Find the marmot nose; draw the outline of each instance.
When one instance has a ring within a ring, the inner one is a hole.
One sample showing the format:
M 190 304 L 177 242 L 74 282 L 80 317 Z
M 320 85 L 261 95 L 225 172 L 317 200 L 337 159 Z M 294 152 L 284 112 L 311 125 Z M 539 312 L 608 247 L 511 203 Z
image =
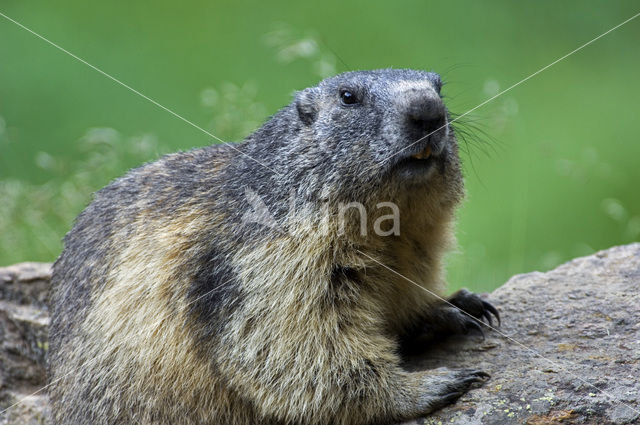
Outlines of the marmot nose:
M 424 96 L 413 100 L 409 105 L 407 113 L 409 124 L 413 129 L 423 136 L 437 131 L 446 127 L 446 111 L 443 103 L 439 97 Z

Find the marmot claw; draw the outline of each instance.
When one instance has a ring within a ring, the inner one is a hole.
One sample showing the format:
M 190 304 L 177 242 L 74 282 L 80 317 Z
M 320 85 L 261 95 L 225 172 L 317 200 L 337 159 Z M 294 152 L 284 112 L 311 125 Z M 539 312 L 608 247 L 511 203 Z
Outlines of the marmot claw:
M 479 320 L 484 318 L 490 326 L 493 326 L 493 317 L 495 316 L 498 322 L 499 327 L 501 323 L 501 319 L 498 310 L 490 303 L 480 297 L 480 296 L 465 289 L 462 289 L 450 297 L 449 303 Z

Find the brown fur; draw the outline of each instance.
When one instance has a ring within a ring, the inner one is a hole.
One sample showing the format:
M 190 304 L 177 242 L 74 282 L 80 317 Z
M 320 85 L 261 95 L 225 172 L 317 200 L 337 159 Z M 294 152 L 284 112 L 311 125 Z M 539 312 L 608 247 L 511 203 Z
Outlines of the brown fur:
M 454 243 L 452 228 L 455 207 L 464 194 L 456 146 L 452 137 L 444 167 L 430 176 L 427 184 L 407 185 L 404 179 L 393 175 L 375 189 L 344 191 L 326 175 L 326 209 L 314 198 L 301 199 L 300 205 L 278 216 L 279 229 L 244 231 L 234 212 L 247 207 L 232 184 L 241 157 L 228 148 L 211 148 L 170 156 L 141 168 L 104 190 L 80 217 L 54 270 L 52 345 L 50 362 L 54 419 L 57 424 L 328 424 L 366 424 L 408 419 L 445 405 L 452 392 L 465 392 L 479 372 L 442 370 L 411 373 L 402 370 L 398 338 L 443 305 L 432 293 L 441 294 L 445 286 L 442 271 L 442 253 Z M 380 236 L 373 233 L 373 223 L 389 211 L 376 208 L 378 202 L 394 202 L 400 209 L 400 235 Z M 361 236 L 358 215 L 350 210 L 343 229 L 336 211 L 341 201 L 360 201 L 368 211 L 367 234 Z M 254 175 L 258 191 L 268 191 L 272 184 Z M 413 87 L 409 80 L 389 86 L 398 91 Z M 327 115 L 332 105 L 326 100 L 317 103 Z M 305 155 L 313 154 L 312 145 L 301 147 Z M 424 79 L 419 89 L 432 86 Z M 301 183 L 297 196 L 307 190 Z M 302 130 L 302 141 L 311 133 Z

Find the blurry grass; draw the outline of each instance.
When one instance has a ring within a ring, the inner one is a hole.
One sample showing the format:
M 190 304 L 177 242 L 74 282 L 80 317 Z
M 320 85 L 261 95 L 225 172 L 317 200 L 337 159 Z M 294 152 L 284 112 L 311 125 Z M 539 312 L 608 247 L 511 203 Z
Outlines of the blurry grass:
M 92 128 L 79 140 L 79 148 L 83 154 L 82 159 L 71 162 L 64 162 L 43 151 L 39 152 L 34 159 L 38 166 L 50 175 L 50 180 L 44 184 L 38 185 L 15 179 L 0 180 L 0 232 L 2 239 L 0 246 L 0 257 L 6 264 L 31 260 L 54 260 L 61 251 L 61 238 L 70 228 L 74 218 L 88 204 L 92 193 L 104 186 L 116 176 L 123 174 L 127 169 L 159 156 L 159 154 L 166 151 L 151 134 L 134 137 L 124 137 L 112 128 Z
M 637 30 L 630 26 L 610 36 L 460 121 L 457 126 L 469 196 L 459 213 L 459 251 L 449 256 L 448 269 L 452 289 L 463 285 L 475 290 L 491 290 L 513 274 L 533 270 L 547 270 L 570 258 L 618 244 L 636 241 L 640 236 L 640 199 L 637 195 L 639 145 L 635 126 L 640 90 L 635 73 L 640 59 L 634 51 Z M 280 23 L 259 33 L 247 33 L 247 41 L 236 36 L 232 49 L 237 56 L 222 66 L 206 56 L 182 52 L 197 32 L 175 42 L 179 49 L 162 50 L 161 59 L 120 50 L 128 39 L 141 41 L 141 33 L 122 35 L 121 43 L 115 43 L 110 22 L 107 36 L 78 45 L 101 53 L 92 58 L 101 61 L 105 52 L 114 54 L 101 62 L 142 91 L 175 108 L 225 140 L 241 140 L 288 98 L 291 87 L 300 88 L 329 75 L 354 68 L 406 66 L 444 71 L 446 102 L 459 115 L 603 29 L 604 21 L 618 23 L 624 12 L 603 3 L 593 14 L 568 22 L 562 14 L 549 14 L 544 6 L 528 5 L 533 12 L 557 18 L 552 31 L 544 19 L 529 20 L 514 9 L 505 16 L 493 14 L 503 6 L 478 6 L 475 12 L 494 22 L 494 32 L 482 33 L 483 44 L 468 44 L 487 26 L 462 4 L 470 20 L 452 30 L 449 24 L 434 22 L 432 28 L 397 20 L 396 25 L 416 32 L 414 48 L 394 47 L 403 31 L 388 31 L 374 43 L 365 43 L 346 25 L 343 34 L 325 26 L 324 33 L 334 39 L 330 47 L 319 34 Z M 212 142 L 134 96 L 18 31 L 15 43 L 0 44 L 0 53 L 21 66 L 0 67 L 0 92 L 13 95 L 0 100 L 10 126 L 0 118 L 0 265 L 29 260 L 51 261 L 59 254 L 63 235 L 94 192 L 130 168 L 157 158 L 160 154 Z M 150 25 L 145 47 L 147 52 L 165 48 L 171 33 L 147 20 Z M 546 26 L 532 44 L 528 33 L 509 30 L 508 22 Z M 390 6 L 384 24 L 361 22 L 366 34 L 376 33 L 402 10 Z M 445 31 L 447 43 L 422 48 L 430 33 Z M 147 78 L 146 73 L 160 62 L 174 71 Z M 72 46 L 78 30 L 64 28 L 62 41 Z M 85 31 L 94 34 L 103 17 L 98 13 Z M 210 33 L 197 39 L 209 49 L 213 39 Z M 166 84 L 168 76 L 184 76 L 179 85 Z M 162 139 L 147 134 L 130 136 L 151 127 Z M 49 74 L 42 73 L 41 63 L 56 63 Z M 471 66 L 447 67 L 463 57 Z M 75 141 L 86 127 L 104 122 Z M 207 88 L 208 81 L 222 81 L 236 79 Z M 335 55 L 332 47 L 339 51 L 349 65 Z M 405 18 L 418 18 L 420 13 L 409 12 Z M 505 38 L 503 34 L 516 34 L 516 40 Z M 127 19 L 113 21 L 126 27 Z M 88 91 L 91 99 L 79 100 Z M 226 73 L 208 75 L 223 68 Z M 198 60 L 189 68 L 184 62 Z M 32 109 L 40 101 L 43 109 Z
M 114 128 L 91 128 L 78 140 L 77 149 L 81 154 L 77 159 L 62 159 L 44 151 L 38 152 L 32 160 L 50 178 L 46 183 L 39 185 L 16 179 L 8 178 L 0 181 L 0 261 L 4 264 L 33 260 L 53 261 L 61 252 L 63 235 L 71 228 L 74 219 L 91 200 L 91 194 L 132 168 L 157 158 L 172 149 L 160 143 L 154 135 L 148 134 L 132 137 L 123 136 Z M 207 87 L 200 92 L 200 104 L 210 118 L 208 126 L 213 133 L 224 140 L 240 140 L 262 124 L 267 113 L 265 106 L 256 100 L 258 88 L 256 83 L 250 81 L 240 85 L 225 81 L 218 87 Z M 309 71 L 323 77 L 336 73 L 332 53 L 323 52 L 312 33 L 300 34 L 285 24 L 278 24 L 272 31 L 265 35 L 264 42 L 273 49 L 278 60 L 284 63 L 302 61 L 309 67 Z M 9 143 L 4 120 L 0 116 L 0 145 Z

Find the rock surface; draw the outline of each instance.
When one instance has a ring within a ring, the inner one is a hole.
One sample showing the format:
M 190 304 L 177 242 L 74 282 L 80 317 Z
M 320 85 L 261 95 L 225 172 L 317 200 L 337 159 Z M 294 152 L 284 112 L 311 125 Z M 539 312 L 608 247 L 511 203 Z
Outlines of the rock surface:
M 45 356 L 48 345 L 47 331 L 49 322 L 46 305 L 50 276 L 50 264 L 40 263 L 22 263 L 16 265 L 0 269 L 0 411 L 0 424 L 23 424 L 27 425 L 44 424 L 48 413 L 47 399 L 45 391 L 38 391 L 46 384 L 45 363 Z
M 547 273 L 532 273 L 515 276 L 488 297 L 501 312 L 503 325 L 496 329 L 485 329 L 486 337 L 452 338 L 409 361 L 408 367 L 414 370 L 446 366 L 451 368 L 474 367 L 488 372 L 493 376 L 483 387 L 473 390 L 454 404 L 425 419 L 412 422 L 419 424 L 525 424 L 529 425 L 556 424 L 640 424 L 640 243 L 614 248 L 571 261 Z M 49 416 L 45 391 L 32 394 L 45 385 L 44 362 L 48 321 L 46 303 L 50 264 L 23 263 L 0 270 L 0 424 L 44 424 Z
M 600 251 L 592 256 L 575 259 L 547 273 L 532 273 L 515 276 L 490 295 L 490 301 L 501 311 L 502 325 L 496 330 L 486 330 L 486 340 L 460 339 L 452 340 L 412 361 L 413 368 L 450 367 L 479 367 L 493 376 L 484 386 L 465 395 L 456 403 L 417 423 L 422 424 L 525 424 L 530 425 L 553 424 L 640 424 L 640 243 Z

